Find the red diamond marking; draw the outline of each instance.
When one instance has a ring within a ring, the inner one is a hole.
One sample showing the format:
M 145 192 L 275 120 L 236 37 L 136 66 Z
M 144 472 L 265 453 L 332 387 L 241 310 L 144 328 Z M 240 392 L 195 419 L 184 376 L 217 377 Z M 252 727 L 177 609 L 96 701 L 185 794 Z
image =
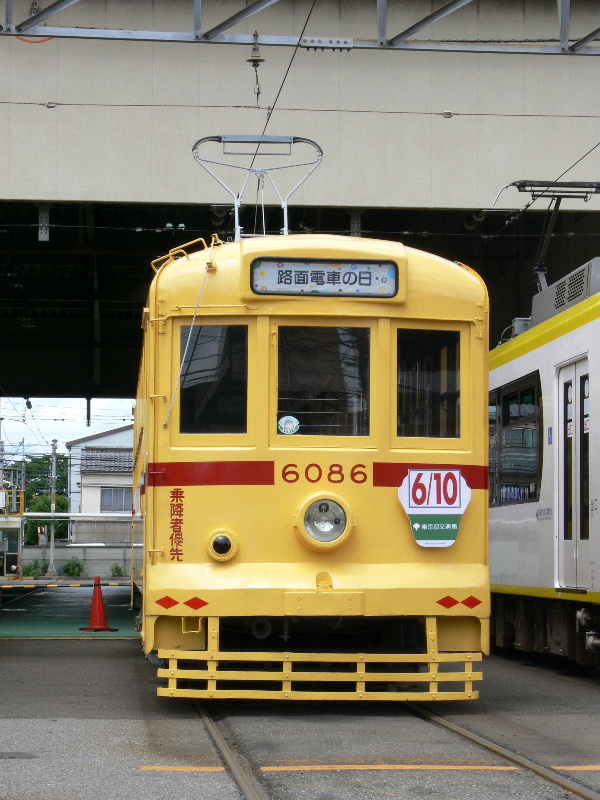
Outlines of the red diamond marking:
M 437 602 L 441 605 L 448 609 L 452 608 L 460 602 L 450 596 L 446 596 Z
M 197 597 L 194 597 L 184 602 L 184 604 L 195 610 L 198 610 L 204 606 L 208 605 L 208 602 L 201 599 Z
M 472 609 L 473 608 L 480 604 L 481 604 L 482 601 L 473 596 L 469 596 L 469 597 L 462 601 L 462 604 Z
M 169 596 L 166 596 L 156 601 L 158 605 L 159 605 L 166 609 L 169 609 L 178 604 L 180 602 L 175 600 Z

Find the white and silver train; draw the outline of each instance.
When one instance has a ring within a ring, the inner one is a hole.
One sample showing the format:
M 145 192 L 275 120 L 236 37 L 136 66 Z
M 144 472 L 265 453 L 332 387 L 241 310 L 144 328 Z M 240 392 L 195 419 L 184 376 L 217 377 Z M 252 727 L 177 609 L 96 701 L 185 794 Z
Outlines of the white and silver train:
M 513 338 L 490 352 L 490 553 L 494 621 L 492 638 L 497 646 L 529 652 L 558 654 L 582 664 L 600 663 L 600 513 L 597 506 L 600 489 L 600 335 L 600 258 L 593 259 L 533 297 L 532 318 L 513 321 Z

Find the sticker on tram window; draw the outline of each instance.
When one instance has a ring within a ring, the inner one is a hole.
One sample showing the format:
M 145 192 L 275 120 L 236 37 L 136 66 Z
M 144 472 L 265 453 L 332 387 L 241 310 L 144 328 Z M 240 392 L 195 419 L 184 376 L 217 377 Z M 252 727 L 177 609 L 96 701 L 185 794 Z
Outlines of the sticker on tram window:
M 290 416 L 285 416 L 280 418 L 278 422 L 278 429 L 281 433 L 289 435 L 297 433 L 300 427 L 300 424 L 296 417 Z
M 424 547 L 449 547 L 456 541 L 462 517 L 471 499 L 471 490 L 460 470 L 429 469 L 416 470 L 410 469 L 398 491 L 400 501 L 409 517 L 413 534 L 417 543 Z
M 307 294 L 320 295 L 378 297 L 390 298 L 396 296 L 398 289 L 398 265 L 392 261 L 361 260 L 289 259 L 262 258 L 253 260 L 251 267 L 251 285 L 255 293 L 265 295 L 303 295 Z

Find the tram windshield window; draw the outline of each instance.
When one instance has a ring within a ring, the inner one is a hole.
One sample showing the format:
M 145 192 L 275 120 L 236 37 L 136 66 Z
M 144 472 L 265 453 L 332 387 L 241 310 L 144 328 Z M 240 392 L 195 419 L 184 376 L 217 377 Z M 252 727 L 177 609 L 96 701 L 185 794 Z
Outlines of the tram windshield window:
M 459 357 L 460 333 L 456 331 L 412 330 L 400 329 L 398 333 L 398 405 L 397 434 L 402 437 L 427 437 L 456 438 L 460 436 L 460 390 Z
M 246 433 L 247 427 L 248 334 L 246 325 L 202 325 L 193 327 L 184 325 L 181 332 L 181 349 L 183 361 L 180 389 L 180 429 L 182 433 Z
M 369 434 L 370 328 L 307 327 L 281 326 L 279 330 L 279 390 L 277 420 L 278 432 L 284 434 L 331 436 L 365 436 Z

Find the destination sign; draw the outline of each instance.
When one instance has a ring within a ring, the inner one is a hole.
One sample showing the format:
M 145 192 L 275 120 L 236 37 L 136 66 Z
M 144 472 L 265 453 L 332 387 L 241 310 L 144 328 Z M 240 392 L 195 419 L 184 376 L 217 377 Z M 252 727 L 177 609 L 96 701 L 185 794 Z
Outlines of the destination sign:
M 263 258 L 253 260 L 251 267 L 252 290 L 257 294 L 294 295 L 302 295 L 309 294 L 318 295 L 357 297 L 394 297 L 398 290 L 398 266 L 392 261 L 310 259 L 312 260 Z

